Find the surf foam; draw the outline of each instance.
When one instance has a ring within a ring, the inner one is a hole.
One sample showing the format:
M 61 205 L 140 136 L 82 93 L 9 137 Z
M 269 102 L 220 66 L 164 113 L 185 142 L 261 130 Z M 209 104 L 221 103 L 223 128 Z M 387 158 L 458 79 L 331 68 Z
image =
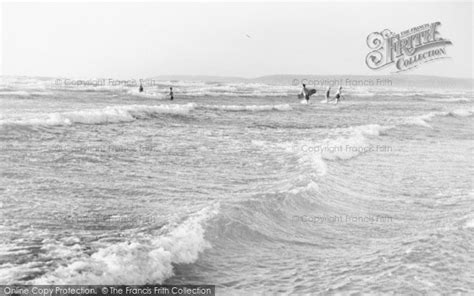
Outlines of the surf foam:
M 101 109 L 95 109 L 76 111 L 45 114 L 32 115 L 22 118 L 10 118 L 0 120 L 0 125 L 7 125 L 11 124 L 16 125 L 71 125 L 75 123 L 88 124 L 101 124 L 108 123 L 129 122 L 138 119 L 148 118 L 160 114 L 187 114 L 197 106 L 192 103 L 184 105 L 173 104 L 167 105 L 139 105 L 117 106 L 111 106 Z
M 291 106 L 288 104 L 282 104 L 278 105 L 203 105 L 201 108 L 212 110 L 233 111 L 252 111 L 256 112 L 261 111 L 287 111 L 292 110 Z
M 173 264 L 187 264 L 195 262 L 202 251 L 211 247 L 204 237 L 205 230 L 204 224 L 218 213 L 218 205 L 203 209 L 183 222 L 167 234 L 156 237 L 151 235 L 140 240 L 118 243 L 101 248 L 91 255 L 78 258 L 73 262 L 61 267 L 39 278 L 32 280 L 30 284 L 121 284 L 125 283 L 138 285 L 145 284 L 160 284 L 173 275 Z
M 463 109 L 457 109 L 449 111 L 445 111 L 431 112 L 423 115 L 412 117 L 407 118 L 404 123 L 405 124 L 414 125 L 418 125 L 426 127 L 431 128 L 431 126 L 428 122 L 432 121 L 434 117 L 441 116 L 469 117 L 470 115 L 471 117 L 474 112 L 473 108 L 469 109 L 465 109 L 461 108 Z

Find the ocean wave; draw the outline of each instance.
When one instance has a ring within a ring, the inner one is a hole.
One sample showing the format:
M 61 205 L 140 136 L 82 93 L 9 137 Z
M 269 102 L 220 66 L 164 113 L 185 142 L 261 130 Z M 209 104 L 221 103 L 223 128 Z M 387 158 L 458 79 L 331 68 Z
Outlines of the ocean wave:
M 30 93 L 26 91 L 19 90 L 17 91 L 0 91 L 0 96 L 29 96 L 30 94 Z
M 466 221 L 464 225 L 464 228 L 474 228 L 474 219 L 470 219 Z
M 326 139 L 320 144 L 322 158 L 328 160 L 346 160 L 358 156 L 359 154 L 374 150 L 374 149 L 368 141 L 368 137 L 374 137 L 382 135 L 384 131 L 389 130 L 395 126 L 384 126 L 376 124 L 367 124 L 369 125 L 364 125 L 340 129 L 336 129 L 336 132 L 344 135 L 331 139 Z
M 472 116 L 474 113 L 474 109 L 472 108 L 469 109 L 465 108 L 460 108 L 462 109 L 457 109 L 449 111 L 442 111 L 432 112 L 418 116 L 406 118 L 403 124 L 413 125 L 417 125 L 425 127 L 431 128 L 431 126 L 428 122 L 432 121 L 434 117 L 440 116 L 467 117 Z
M 90 255 L 79 258 L 65 266 L 60 266 L 55 270 L 39 278 L 32 280 L 30 284 L 124 284 L 160 284 L 173 275 L 173 264 L 187 264 L 195 262 L 198 258 L 200 253 L 211 246 L 204 236 L 205 232 L 205 223 L 218 213 L 218 206 L 212 206 L 203 209 L 186 220 L 164 235 L 155 237 L 151 235 L 147 237 L 136 240 L 113 244 L 99 249 Z
M 271 85 L 259 83 L 234 83 L 230 82 L 222 83 L 212 83 L 185 81 L 155 81 L 155 85 L 151 86 L 144 86 L 144 92 L 140 93 L 137 86 L 117 85 L 118 86 L 110 85 L 57 85 L 51 84 L 49 87 L 56 89 L 60 89 L 74 91 L 120 91 L 131 95 L 149 98 L 155 98 L 164 99 L 168 98 L 169 91 L 169 87 L 173 87 L 173 90 L 176 96 L 209 97 L 264 97 L 285 96 L 294 95 L 300 91 L 300 86 Z
M 445 115 L 445 112 L 430 112 L 430 113 L 418 116 L 412 117 L 410 117 L 405 120 L 405 124 L 412 125 L 417 125 L 425 127 L 431 128 L 431 126 L 428 122 L 432 120 L 433 117 L 440 115 Z
M 373 97 L 377 94 L 370 92 L 361 92 L 359 93 L 350 93 L 346 96 L 359 97 Z
M 370 124 L 364 125 L 333 129 L 334 135 L 316 142 L 304 141 L 300 142 L 293 146 L 292 150 L 297 152 L 300 157 L 302 163 L 311 162 L 316 169 L 320 176 L 324 176 L 328 171 L 328 167 L 326 161 L 349 160 L 361 154 L 374 151 L 384 151 L 390 148 L 385 146 L 373 146 L 369 140 L 372 137 L 377 137 L 382 135 L 389 130 L 395 128 L 400 125 L 389 125 Z M 450 111 L 431 112 L 420 116 L 406 118 L 401 125 L 410 124 L 420 125 L 426 127 L 432 127 L 427 123 L 437 116 L 444 116 L 467 117 L 474 115 L 474 110 L 472 109 L 457 109 Z
M 178 87 L 176 90 L 186 95 L 193 96 L 207 96 L 216 97 L 220 96 L 241 97 L 261 97 L 286 96 L 295 94 L 301 89 L 296 86 L 285 86 L 271 85 L 260 83 L 223 83 L 218 85 L 210 84 L 194 85 Z
M 472 108 L 470 109 L 456 109 L 448 112 L 448 115 L 452 116 L 467 117 L 472 116 L 474 113 L 474 109 Z
M 50 91 L 42 90 L 32 90 L 28 91 L 20 90 L 13 90 L 9 91 L 0 91 L 0 96 L 4 96 L 5 97 L 9 96 L 9 97 L 13 96 L 22 97 L 41 96 L 49 96 L 54 95 L 54 92 Z
M 261 111 L 274 111 L 272 110 L 281 111 L 287 111 L 292 110 L 291 106 L 288 104 L 282 104 L 278 105 L 204 105 L 199 108 L 202 108 L 211 110 L 234 111 L 252 111 L 256 112 Z
M 303 192 L 318 192 L 319 190 L 319 186 L 316 182 L 312 181 L 309 181 L 305 186 L 299 187 L 296 186 L 292 189 L 288 191 L 289 193 L 297 195 Z
M 202 109 L 228 111 L 247 111 L 251 112 L 272 111 L 287 111 L 292 110 L 291 106 L 287 104 L 275 105 L 198 105 L 194 103 L 186 104 L 173 104 L 151 105 L 134 105 L 110 106 L 100 109 L 93 109 L 76 111 L 41 114 L 29 114 L 21 116 L 11 117 L 6 118 L 0 113 L 0 126 L 16 125 L 51 126 L 71 125 L 76 123 L 83 124 L 100 124 L 126 122 L 131 122 L 140 119 L 145 119 L 150 118 L 159 114 L 187 114 L 191 111 L 197 108 Z
M 100 124 L 109 123 L 128 122 L 144 118 L 149 118 L 158 114 L 187 114 L 197 106 L 193 103 L 189 103 L 184 105 L 173 104 L 165 105 L 137 105 L 115 106 L 111 106 L 101 109 L 94 109 L 77 111 L 30 115 L 25 117 L 4 119 L 0 120 L 0 125 L 71 125 L 75 123 L 86 124 Z
M 470 98 L 464 97 L 450 97 L 452 98 L 448 98 L 430 99 L 425 99 L 428 101 L 436 102 L 453 103 L 459 102 L 462 103 L 470 102 L 471 100 Z
M 156 92 L 146 90 L 143 92 L 138 92 L 140 91 L 136 88 L 132 88 L 134 89 L 128 89 L 127 92 L 128 94 L 145 98 L 156 99 L 169 99 L 169 97 L 168 93 L 164 91 L 162 92 L 154 91 Z
M 303 165 L 310 164 L 317 174 L 317 175 L 322 176 L 326 175 L 328 171 L 327 161 L 348 160 L 361 154 L 373 151 L 382 151 L 385 146 L 373 146 L 369 141 L 370 137 L 376 137 L 382 135 L 386 131 L 396 126 L 386 126 L 375 124 L 364 125 L 345 128 L 337 128 L 332 130 L 333 135 L 324 139 L 316 141 L 300 141 L 296 143 L 286 143 L 281 146 L 286 150 L 297 154 L 299 163 Z

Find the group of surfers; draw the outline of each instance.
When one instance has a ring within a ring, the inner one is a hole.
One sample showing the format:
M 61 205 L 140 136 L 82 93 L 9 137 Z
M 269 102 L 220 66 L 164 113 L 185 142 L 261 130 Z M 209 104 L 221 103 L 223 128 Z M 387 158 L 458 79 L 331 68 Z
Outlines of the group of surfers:
M 330 101 L 334 100 L 337 105 L 341 99 L 344 99 L 344 96 L 342 94 L 342 86 L 339 86 L 335 96 L 332 99 L 330 95 L 331 89 L 330 85 L 327 89 L 325 94 L 326 102 L 327 103 Z M 311 95 L 315 94 L 317 92 L 316 89 L 308 89 L 305 84 L 302 84 L 303 89 L 299 97 L 305 98 L 307 103 L 308 103 Z
M 170 89 L 169 94 L 170 100 L 173 100 L 174 98 L 173 88 L 172 87 L 168 88 Z M 139 92 L 143 92 L 144 90 L 143 86 L 141 83 L 139 87 Z
M 326 102 L 327 103 L 330 101 L 335 100 L 335 104 L 338 104 L 341 99 L 344 99 L 344 96 L 342 94 L 342 86 L 339 86 L 335 96 L 332 99 L 330 96 L 331 87 L 329 86 L 327 89 L 325 94 Z M 308 89 L 305 84 L 302 84 L 302 88 L 303 86 L 302 93 L 298 97 L 305 98 L 307 103 L 309 102 L 310 96 L 316 93 L 316 89 Z M 170 89 L 169 94 L 170 100 L 173 100 L 174 98 L 173 88 L 171 86 Z M 141 83 L 139 87 L 139 92 L 143 92 L 144 90 L 143 86 Z

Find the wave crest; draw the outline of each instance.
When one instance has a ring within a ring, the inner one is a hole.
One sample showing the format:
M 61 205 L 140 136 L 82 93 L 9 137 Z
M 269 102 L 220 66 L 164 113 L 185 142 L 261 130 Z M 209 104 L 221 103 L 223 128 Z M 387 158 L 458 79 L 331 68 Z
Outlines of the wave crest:
M 292 110 L 291 106 L 288 104 L 282 104 L 278 105 L 203 105 L 202 108 L 211 110 L 232 111 L 252 111 L 256 112 L 261 111 L 287 111 Z
M 65 266 L 60 267 L 44 276 L 33 280 L 31 284 L 119 284 L 123 283 L 134 284 L 160 284 L 173 275 L 173 264 L 193 263 L 197 260 L 200 253 L 211 246 L 204 238 L 205 229 L 203 224 L 217 214 L 218 210 L 216 206 L 203 209 L 163 236 L 154 237 L 150 236 L 139 241 L 131 241 L 114 244 L 100 249 L 88 257 L 81 258 Z
M 449 111 L 445 111 L 431 112 L 423 115 L 412 117 L 407 118 L 404 123 L 404 124 L 413 125 L 417 125 L 431 128 L 431 126 L 428 122 L 432 121 L 434 117 L 441 116 L 467 117 L 471 116 L 474 114 L 474 110 L 473 108 L 469 109 L 465 109 L 463 108 L 461 109 L 457 109 Z
M 128 122 L 143 118 L 148 118 L 158 114 L 185 114 L 194 109 L 196 105 L 192 103 L 184 105 L 176 105 L 172 104 L 168 105 L 159 105 L 153 106 L 145 105 L 111 106 L 101 109 L 96 109 L 76 111 L 55 113 L 37 115 L 21 118 L 12 118 L 0 120 L 0 125 L 70 125 L 75 123 L 88 124 L 98 124 L 109 123 Z

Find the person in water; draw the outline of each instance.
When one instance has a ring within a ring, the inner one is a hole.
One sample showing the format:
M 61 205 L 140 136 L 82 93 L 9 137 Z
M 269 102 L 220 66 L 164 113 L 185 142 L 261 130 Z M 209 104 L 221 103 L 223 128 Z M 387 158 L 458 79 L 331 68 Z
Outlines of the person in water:
M 174 98 L 173 91 L 172 87 L 170 87 L 170 91 L 169 96 L 170 96 L 170 100 L 173 100 Z
M 143 92 L 144 89 L 142 83 L 140 83 L 139 90 L 139 92 Z
M 305 84 L 302 84 L 303 87 L 302 92 L 303 95 L 307 102 L 309 102 L 309 90 L 307 89 Z
M 326 99 L 326 103 L 328 103 L 330 98 L 330 93 L 331 87 L 329 86 L 326 91 L 325 97 Z
M 339 86 L 338 90 L 335 96 L 336 104 L 342 99 L 344 99 L 344 97 L 342 95 L 342 86 Z

